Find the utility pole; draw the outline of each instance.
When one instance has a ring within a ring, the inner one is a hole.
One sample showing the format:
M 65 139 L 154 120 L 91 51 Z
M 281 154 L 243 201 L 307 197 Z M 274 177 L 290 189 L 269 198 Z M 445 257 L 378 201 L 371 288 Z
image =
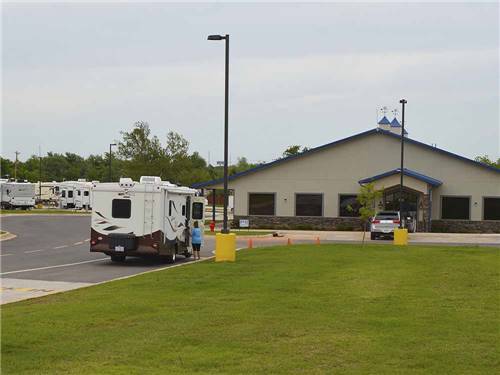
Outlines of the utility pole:
M 41 147 L 39 144 L 39 199 L 41 202 L 42 198 L 41 186 L 42 178 L 42 164 L 41 151 Z
M 15 151 L 16 158 L 15 161 L 14 179 L 16 182 L 17 180 L 17 172 L 18 160 L 18 156 L 20 153 L 19 151 Z

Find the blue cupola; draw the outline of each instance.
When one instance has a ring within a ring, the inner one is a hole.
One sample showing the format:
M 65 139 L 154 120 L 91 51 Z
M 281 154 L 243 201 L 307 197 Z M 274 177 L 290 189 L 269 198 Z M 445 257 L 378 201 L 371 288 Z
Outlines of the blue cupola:
M 396 117 L 390 122 L 391 127 L 401 127 L 401 125 L 399 121 L 398 121 Z
M 383 117 L 378 123 L 378 125 L 389 125 L 392 123 L 386 118 L 388 117 L 384 116 Z

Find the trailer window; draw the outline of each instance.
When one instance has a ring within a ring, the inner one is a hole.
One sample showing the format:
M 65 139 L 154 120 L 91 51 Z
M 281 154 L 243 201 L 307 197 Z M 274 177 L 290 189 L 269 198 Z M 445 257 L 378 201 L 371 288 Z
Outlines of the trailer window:
M 71 190 L 69 191 L 68 192 L 68 198 L 73 198 L 73 191 Z
M 79 196 L 81 196 L 81 192 L 79 189 L 77 192 L 78 197 Z
M 113 199 L 112 202 L 112 217 L 115 218 L 130 218 L 131 216 L 131 201 L 127 199 Z
M 61 195 L 64 199 L 66 196 L 66 191 L 64 190 L 62 190 Z
M 192 218 L 196 220 L 201 220 L 203 217 L 203 203 L 199 202 L 195 202 L 192 206 L 193 210 L 192 214 Z
M 84 191 L 84 196 L 89 196 L 89 191 Z
M 184 204 L 182 207 L 182 216 L 185 216 L 186 214 L 186 207 Z
M 171 200 L 169 200 L 169 212 L 168 216 L 172 216 L 172 211 L 173 201 Z

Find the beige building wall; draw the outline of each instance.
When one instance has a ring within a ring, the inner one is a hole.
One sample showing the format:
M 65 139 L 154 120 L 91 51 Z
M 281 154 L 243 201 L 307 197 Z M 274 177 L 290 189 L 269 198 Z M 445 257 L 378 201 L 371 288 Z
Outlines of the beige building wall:
M 359 190 L 359 180 L 400 167 L 400 140 L 387 135 L 376 133 L 349 141 L 248 174 L 229 182 L 229 188 L 235 190 L 235 215 L 248 215 L 248 194 L 260 192 L 265 193 L 276 193 L 276 216 L 294 216 L 295 202 L 295 193 L 322 193 L 324 201 L 324 217 L 339 217 L 339 194 L 357 194 Z M 433 190 L 432 219 L 441 219 L 441 195 L 471 196 L 471 220 L 482 220 L 482 196 L 500 197 L 500 174 L 465 161 L 413 144 L 407 143 L 405 147 L 405 167 L 442 181 L 443 185 Z M 405 176 L 406 181 L 414 188 L 422 188 L 419 181 Z M 394 175 L 395 185 L 399 184 L 399 178 Z

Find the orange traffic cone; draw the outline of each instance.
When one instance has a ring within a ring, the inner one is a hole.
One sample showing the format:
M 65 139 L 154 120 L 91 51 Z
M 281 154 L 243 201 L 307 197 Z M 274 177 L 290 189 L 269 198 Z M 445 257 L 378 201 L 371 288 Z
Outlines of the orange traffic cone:
M 319 236 L 316 238 L 316 242 L 315 240 L 316 245 L 320 245 L 320 240 Z
M 292 245 L 292 242 L 290 238 L 287 239 L 287 244 L 288 246 Z
M 253 241 L 252 239 L 248 239 L 248 248 L 251 249 L 253 248 Z

